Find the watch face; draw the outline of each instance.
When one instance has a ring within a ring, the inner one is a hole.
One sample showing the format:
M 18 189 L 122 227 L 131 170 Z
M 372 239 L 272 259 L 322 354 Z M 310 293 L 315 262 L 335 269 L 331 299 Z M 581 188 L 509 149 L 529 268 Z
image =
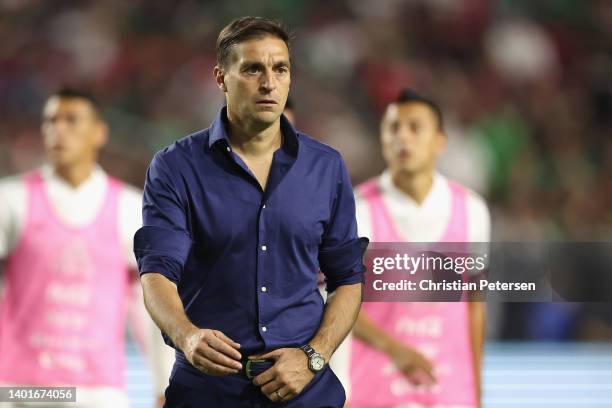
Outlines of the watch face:
M 319 371 L 322 370 L 325 364 L 325 360 L 324 359 L 320 354 L 316 353 L 314 354 L 313 354 L 310 360 L 312 369 L 315 371 Z

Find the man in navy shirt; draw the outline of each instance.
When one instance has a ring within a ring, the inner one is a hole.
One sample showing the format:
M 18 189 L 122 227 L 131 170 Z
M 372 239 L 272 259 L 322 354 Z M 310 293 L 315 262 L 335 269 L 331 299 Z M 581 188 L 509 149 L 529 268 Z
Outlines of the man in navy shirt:
M 135 235 L 135 247 L 148 311 L 176 351 L 176 359 L 166 397 L 166 407 L 264 407 L 268 405 L 294 407 L 343 407 L 345 396 L 341 385 L 326 363 L 354 324 L 360 305 L 364 266 L 361 259 L 368 240 L 357 236 L 354 199 L 346 168 L 339 153 L 295 130 L 282 114 L 290 87 L 289 35 L 277 22 L 246 16 L 232 22 L 220 32 L 217 42 L 217 65 L 213 72 L 218 87 L 225 93 L 226 105 L 209 128 L 191 135 L 156 153 L 148 171 L 143 201 L 143 226 Z M 317 287 L 317 271 L 325 273 L 328 291 L 332 293 L 325 306 Z

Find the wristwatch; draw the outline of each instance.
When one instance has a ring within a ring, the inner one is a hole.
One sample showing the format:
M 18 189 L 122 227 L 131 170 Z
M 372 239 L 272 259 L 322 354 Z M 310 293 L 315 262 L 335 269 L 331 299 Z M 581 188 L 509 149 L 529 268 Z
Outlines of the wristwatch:
M 325 364 L 325 360 L 323 356 L 319 353 L 314 350 L 310 345 L 307 344 L 300 347 L 301 350 L 304 351 L 308 358 L 308 366 L 311 371 L 315 374 L 319 372 L 324 368 Z

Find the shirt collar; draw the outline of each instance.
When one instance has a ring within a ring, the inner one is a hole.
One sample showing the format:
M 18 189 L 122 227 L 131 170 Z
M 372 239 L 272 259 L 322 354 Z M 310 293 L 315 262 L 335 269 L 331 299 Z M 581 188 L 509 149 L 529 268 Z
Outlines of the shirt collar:
M 40 173 L 45 181 L 50 182 L 62 184 L 68 186 L 73 189 L 66 180 L 57 175 L 57 174 L 51 164 L 46 163 L 40 166 Z M 94 166 L 90 175 L 77 189 L 83 186 L 83 185 L 92 184 L 100 185 L 101 181 L 103 184 L 106 180 L 106 173 L 97 162 Z
M 225 143 L 225 146 L 230 146 L 230 142 L 227 130 L 227 108 L 225 105 L 219 112 L 211 125 L 209 133 L 209 148 L 218 143 Z M 297 156 L 299 142 L 298 133 L 285 116 L 281 114 L 280 121 L 281 130 L 283 137 L 283 144 L 282 149 L 293 156 Z
M 423 201 L 420 205 L 415 202 L 413 198 L 398 188 L 393 181 L 391 173 L 389 169 L 386 169 L 380 177 L 380 185 L 382 189 L 394 199 L 403 202 L 407 200 L 416 207 L 423 208 L 437 202 L 446 202 L 444 197 L 446 185 L 447 185 L 445 177 L 437 171 L 434 171 L 431 189 Z

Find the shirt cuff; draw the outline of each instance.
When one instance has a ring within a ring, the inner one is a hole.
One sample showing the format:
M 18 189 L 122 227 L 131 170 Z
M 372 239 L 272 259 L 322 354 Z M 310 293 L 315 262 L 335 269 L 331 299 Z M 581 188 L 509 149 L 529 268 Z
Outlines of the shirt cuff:
M 180 264 L 170 257 L 155 255 L 144 255 L 138 259 L 139 272 L 141 276 L 147 273 L 159 273 L 174 283 L 178 285 L 181 276 L 182 268 Z
M 159 273 L 176 283 L 180 280 L 181 273 L 189 255 L 192 244 L 191 238 L 182 232 L 159 227 L 146 226 L 139 229 L 136 233 L 134 239 L 134 251 L 138 264 L 140 274 L 152 272 Z
M 339 286 L 364 282 L 364 278 L 365 266 L 363 262 L 363 257 L 369 242 L 367 238 L 361 237 L 350 241 L 336 248 L 321 250 L 319 254 L 319 262 L 321 271 L 326 275 L 326 289 L 328 293 L 333 292 Z

